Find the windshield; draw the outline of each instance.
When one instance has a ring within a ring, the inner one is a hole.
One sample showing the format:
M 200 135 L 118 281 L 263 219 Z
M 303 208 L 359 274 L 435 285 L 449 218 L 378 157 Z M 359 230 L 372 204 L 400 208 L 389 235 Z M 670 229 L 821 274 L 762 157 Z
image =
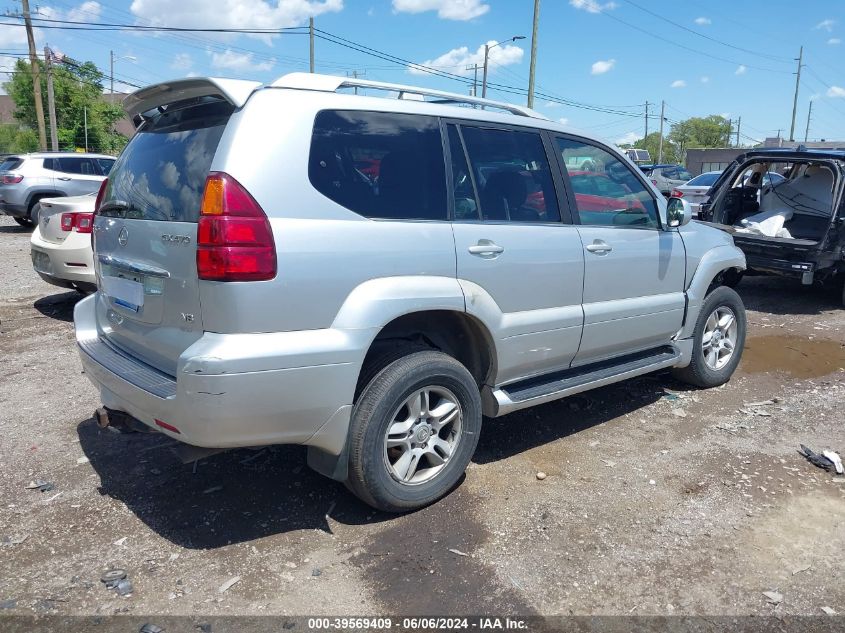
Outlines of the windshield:
M 712 186 L 716 182 L 720 175 L 720 172 L 712 172 L 699 175 L 688 182 L 687 181 L 687 186 Z
M 137 219 L 188 222 L 197 222 L 204 185 L 215 152 L 232 109 L 230 105 L 220 100 L 187 107 L 172 106 L 142 126 L 112 167 L 106 192 L 99 213 L 105 216 L 115 216 Z

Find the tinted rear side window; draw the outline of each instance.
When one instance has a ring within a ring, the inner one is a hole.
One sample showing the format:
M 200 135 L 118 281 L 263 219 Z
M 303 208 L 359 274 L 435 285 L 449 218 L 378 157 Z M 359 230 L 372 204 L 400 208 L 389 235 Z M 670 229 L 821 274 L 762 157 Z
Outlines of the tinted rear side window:
M 58 161 L 59 165 L 59 170 L 65 173 L 87 175 L 100 175 L 100 172 L 91 158 L 85 157 L 62 157 L 64 158 L 53 159 Z
M 0 162 L 0 171 L 5 171 L 17 169 L 23 164 L 23 159 L 15 157 L 7 157 Z
M 128 204 L 128 209 L 116 208 L 103 214 L 138 219 L 187 222 L 198 221 L 202 193 L 212 160 L 232 110 L 230 105 L 220 100 L 180 107 L 176 104 L 142 126 L 131 140 L 110 171 L 104 202 L 121 201 Z
M 391 113 L 348 111 L 322 111 L 316 116 L 309 160 L 309 178 L 313 186 L 323 195 L 354 212 L 369 218 L 447 220 L 445 167 L 439 123 L 435 117 Z

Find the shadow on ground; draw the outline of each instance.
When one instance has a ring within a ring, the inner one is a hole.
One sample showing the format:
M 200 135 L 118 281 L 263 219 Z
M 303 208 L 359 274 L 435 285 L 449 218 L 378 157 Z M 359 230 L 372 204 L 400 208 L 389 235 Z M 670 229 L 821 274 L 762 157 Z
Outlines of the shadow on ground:
M 51 318 L 70 323 L 73 319 L 73 313 L 76 303 L 85 297 L 80 293 L 73 290 L 40 298 L 34 302 L 33 307 L 43 315 Z
M 11 225 L 0 226 L 0 234 L 28 234 L 32 233 L 34 227 L 26 227 L 15 224 Z
M 803 286 L 800 280 L 776 277 L 754 276 L 746 276 L 736 289 L 748 310 L 769 313 L 773 315 L 817 315 L 827 311 L 841 308 L 841 283 L 837 287 L 827 286 Z

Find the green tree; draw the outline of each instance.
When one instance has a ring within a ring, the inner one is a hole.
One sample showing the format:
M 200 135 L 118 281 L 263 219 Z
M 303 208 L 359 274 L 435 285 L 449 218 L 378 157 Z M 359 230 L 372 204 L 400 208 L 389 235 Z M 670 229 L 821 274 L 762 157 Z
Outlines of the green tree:
M 59 148 L 68 152 L 85 147 L 85 123 L 87 117 L 87 130 L 88 148 L 93 151 L 116 153 L 120 151 L 128 140 L 114 130 L 114 123 L 123 117 L 122 106 L 109 103 L 104 99 L 102 86 L 103 76 L 92 62 L 78 63 L 68 59 L 68 63 L 54 64 L 53 73 Z M 14 117 L 32 130 L 37 130 L 37 125 L 30 67 L 28 60 L 18 59 L 11 79 L 3 85 L 16 105 Z M 47 111 L 47 98 L 46 75 L 43 63 L 39 61 L 42 67 L 41 78 L 45 114 Z
M 669 135 L 669 139 L 675 146 L 677 150 L 677 158 L 684 160 L 687 148 L 709 148 L 724 147 L 728 144 L 731 127 L 730 121 L 719 115 L 712 115 L 705 117 L 694 117 L 672 125 Z
M 660 133 L 656 131 L 651 133 L 646 137 L 640 139 L 633 144 L 633 147 L 639 149 L 646 149 L 655 163 L 658 161 L 659 155 Z M 664 137 L 663 150 L 663 162 L 669 163 L 673 163 L 677 161 L 676 149 L 674 145 L 668 138 Z
M 34 130 L 24 127 L 19 124 L 0 124 L 0 152 L 7 153 L 24 153 L 38 150 L 38 138 L 37 134 Z

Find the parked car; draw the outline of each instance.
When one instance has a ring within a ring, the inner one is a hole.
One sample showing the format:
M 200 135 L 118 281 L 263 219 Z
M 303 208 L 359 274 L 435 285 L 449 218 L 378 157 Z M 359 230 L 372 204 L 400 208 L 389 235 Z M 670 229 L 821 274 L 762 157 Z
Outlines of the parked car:
M 674 188 L 671 193 L 671 197 L 683 198 L 690 203 L 694 217 L 698 216 L 700 204 L 707 199 L 707 193 L 718 178 L 722 172 L 720 171 L 711 171 L 702 174 L 693 178 L 684 184 Z
M 76 196 L 96 192 L 114 163 L 116 158 L 102 154 L 41 152 L 8 156 L 0 164 L 0 212 L 10 216 L 21 226 L 32 226 L 37 225 L 41 199 L 65 196 Z
M 687 182 L 692 179 L 692 175 L 683 167 L 679 165 L 669 165 L 662 164 L 658 165 L 653 165 L 645 170 L 646 174 L 652 182 L 664 196 L 669 197 L 672 189 Z
M 750 272 L 800 278 L 803 284 L 822 283 L 842 287 L 842 300 L 845 305 L 845 260 L 842 255 L 845 244 L 845 208 L 842 201 L 845 194 L 845 150 L 775 149 L 752 150 L 739 156 L 723 173 L 711 190 L 709 201 L 701 205 L 700 218 L 730 233 L 736 244 L 746 255 Z M 731 280 L 737 284 L 741 276 Z
M 34 269 L 44 281 L 57 286 L 75 289 L 84 293 L 96 291 L 96 281 L 93 262 L 92 241 L 93 215 L 96 195 L 92 193 L 84 196 L 44 199 L 40 201 L 39 221 L 31 236 L 31 255 Z
M 578 135 L 524 107 L 420 88 L 295 72 L 267 86 L 245 81 L 192 78 L 138 90 L 123 102 L 129 115 L 144 120 L 99 192 L 94 223 L 94 258 L 99 290 L 75 306 L 76 336 L 85 373 L 101 393 L 101 425 L 143 425 L 189 445 L 223 448 L 281 443 L 307 445 L 309 466 L 340 481 L 368 504 L 386 511 L 406 511 L 436 501 L 458 483 L 476 448 L 484 415 L 495 417 L 656 370 L 673 368 L 679 379 L 704 388 L 726 383 L 739 363 L 747 324 L 741 298 L 719 282 L 726 273 L 745 269 L 744 257 L 725 232 L 690 222 L 690 206 L 682 199 L 669 203 L 618 150 L 594 138 Z M 616 208 L 593 211 L 580 205 L 567 167 L 586 155 L 619 185 Z M 362 177 L 355 163 L 378 157 L 378 178 Z M 366 97 L 342 89 L 366 87 Z M 377 93 L 418 98 L 378 98 Z

